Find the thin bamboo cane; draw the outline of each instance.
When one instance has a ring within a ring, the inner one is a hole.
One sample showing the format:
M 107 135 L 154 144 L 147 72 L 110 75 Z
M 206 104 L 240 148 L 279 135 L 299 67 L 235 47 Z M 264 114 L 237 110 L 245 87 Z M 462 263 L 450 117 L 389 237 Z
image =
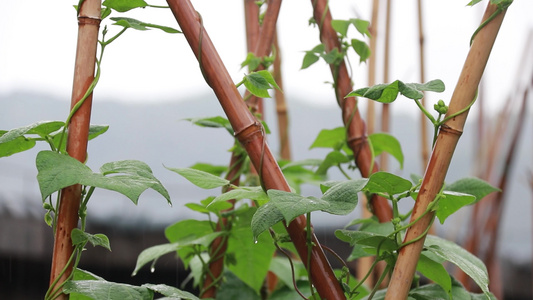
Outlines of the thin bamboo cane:
M 380 0 L 373 0 L 372 7 L 371 21 L 368 29 L 371 35 L 369 44 L 370 50 L 370 56 L 368 59 L 368 85 L 371 86 L 375 85 L 376 81 L 376 72 L 377 48 L 377 42 L 379 19 L 379 6 Z M 374 101 L 367 101 L 367 131 L 369 135 L 375 132 L 375 114 L 376 116 L 375 107 L 376 105 Z
M 291 190 L 266 142 L 262 126 L 249 111 L 221 60 L 205 29 L 202 25 L 201 19 L 189 0 L 167 0 L 167 1 L 189 44 L 199 61 L 202 71 L 207 82 L 214 91 L 235 131 L 237 138 L 246 150 L 255 167 L 258 171 L 265 189 Z M 334 274 L 316 237 L 313 232 L 310 264 L 312 282 L 321 297 L 325 299 L 345 299 L 344 293 Z M 308 257 L 307 234 L 305 230 L 307 223 L 305 216 L 300 216 L 287 225 L 288 232 L 303 262 L 307 265 Z
M 280 157 L 285 160 L 291 160 L 291 152 L 289 134 L 289 122 L 288 111 L 284 93 L 283 92 L 283 84 L 281 68 L 281 52 L 278 41 L 277 33 L 274 38 L 274 47 L 276 50 L 276 55 L 274 61 L 274 69 L 273 76 L 280 89 L 275 91 L 276 110 L 278 122 L 278 128 L 280 144 Z
M 424 48 L 425 40 L 423 22 L 423 13 L 422 0 L 418 0 L 418 17 L 419 41 L 420 73 L 420 79 L 423 84 L 426 81 L 425 76 L 425 46 Z M 429 146 L 427 124 L 428 126 L 426 117 L 422 111 L 420 114 L 421 148 L 422 168 L 426 168 L 424 167 L 427 166 L 429 158 Z M 421 100 L 421 105 L 425 107 L 426 103 L 425 98 L 425 91 L 424 96 Z
M 372 11 L 370 25 L 368 29 L 371 34 L 369 45 L 370 49 L 370 56 L 368 59 L 368 85 L 371 86 L 375 85 L 376 81 L 376 60 L 378 51 L 377 50 L 377 43 L 379 19 L 379 0 L 373 0 L 372 7 Z M 363 280 L 373 265 L 374 259 L 373 257 L 362 257 L 357 260 L 357 267 L 356 272 L 358 280 Z M 367 101 L 367 122 L 368 126 L 367 130 L 368 134 L 372 134 L 374 131 L 375 105 L 374 101 Z M 368 200 L 365 194 L 361 199 L 362 218 L 370 218 L 372 215 L 367 206 Z M 375 281 L 373 276 L 369 276 L 365 282 L 367 286 L 374 286 Z
M 225 253 L 227 249 L 227 236 L 217 237 L 211 244 L 209 253 L 211 258 L 215 257 L 209 265 L 210 272 L 206 276 L 203 287 L 205 289 L 201 295 L 201 298 L 215 298 L 218 286 L 217 282 L 222 274 L 224 267 L 224 263 Z M 233 153 L 231 157 L 229 170 L 225 178 L 231 182 L 231 184 L 238 186 L 240 181 L 239 171 L 244 161 L 243 156 Z M 228 222 L 227 218 L 222 217 L 218 220 L 216 230 L 220 231 L 228 230 L 231 225 Z M 233 205 L 227 211 L 233 210 L 233 206 L 235 204 L 235 200 L 227 200 Z
M 359 113 L 357 106 L 357 101 L 355 97 L 343 98 L 353 90 L 351 80 L 348 74 L 346 64 L 342 62 L 337 66 L 331 65 L 330 67 L 336 83 L 335 90 L 337 101 L 342 110 L 342 118 L 347 130 L 347 142 L 349 146 L 353 151 L 355 160 L 362 176 L 367 177 L 379 170 L 377 163 L 372 163 L 372 154 L 367 139 L 366 125 Z M 320 38 L 328 52 L 336 48 L 340 49 L 336 32 L 331 25 L 332 17 L 327 4 L 328 0 L 311 0 L 313 7 L 314 17 L 320 29 Z M 388 202 L 385 198 L 373 195 L 370 202 L 374 213 L 382 223 L 392 220 L 392 211 Z
M 419 221 L 408 229 L 404 242 L 418 240 L 405 246 L 400 250 L 385 299 L 406 299 L 408 294 L 425 238 L 425 231 L 432 222 L 435 214 L 430 212 L 423 216 L 429 206 L 441 189 L 455 149 L 467 118 L 468 111 L 467 111 L 452 118 L 442 125 L 423 180 L 412 214 L 411 221 L 421 217 Z M 455 114 L 469 105 L 475 97 L 476 91 L 487 62 L 505 13 L 505 11 L 498 15 L 478 32 L 472 44 L 451 100 L 447 116 Z M 497 5 L 489 4 L 482 20 L 486 20 L 499 9 Z
M 507 194 L 507 185 L 509 182 L 510 172 L 516 157 L 517 144 L 525 123 L 525 118 L 527 107 L 528 91 L 527 87 L 524 92 L 522 104 L 520 108 L 517 122 L 507 155 L 498 187 L 503 191 L 497 194 L 494 204 L 490 209 L 490 217 L 487 222 L 485 231 L 489 233 L 488 238 L 488 250 L 485 262 L 487 266 L 490 279 L 491 277 L 490 286 L 491 290 L 495 295 L 497 299 L 503 299 L 503 289 L 500 275 L 496 266 L 498 262 L 496 257 L 497 251 L 497 244 L 499 237 L 499 230 L 505 198 Z
M 389 83 L 389 73 L 390 65 L 389 67 L 390 55 L 390 51 L 391 11 L 391 1 L 387 0 L 385 8 L 386 8 L 386 18 L 385 35 L 384 58 L 384 65 L 383 69 L 384 73 L 384 82 Z M 381 131 L 386 133 L 390 132 L 390 120 L 391 116 L 390 111 L 390 104 L 384 103 L 382 108 L 381 125 Z M 388 170 L 388 156 L 386 153 L 382 153 L 380 159 L 380 163 L 381 169 L 385 171 Z
M 76 56 L 71 103 L 71 110 L 84 95 L 94 79 L 98 35 L 100 20 L 100 12 L 101 2 L 97 0 L 87 0 L 81 4 L 78 17 L 78 35 Z M 63 269 L 67 267 L 66 271 L 59 279 L 56 286 L 65 281 L 72 271 L 72 264 L 66 266 L 73 252 L 71 237 L 71 231 L 78 226 L 78 213 L 81 195 L 81 185 L 75 185 L 65 188 L 61 192 L 56 228 L 50 280 L 51 285 L 59 277 Z M 72 157 L 83 163 L 86 159 L 87 145 L 91 111 L 92 93 L 73 116 L 68 128 L 67 152 Z M 56 299 L 67 299 L 66 295 L 62 294 Z

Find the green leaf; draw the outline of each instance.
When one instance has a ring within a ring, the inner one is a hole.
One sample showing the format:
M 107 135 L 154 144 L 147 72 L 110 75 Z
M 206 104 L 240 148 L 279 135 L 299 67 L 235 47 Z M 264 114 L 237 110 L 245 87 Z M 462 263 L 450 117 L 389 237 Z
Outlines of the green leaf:
M 481 179 L 472 177 L 460 179 L 446 186 L 444 190 L 451 191 L 472 195 L 476 198 L 474 203 L 476 203 L 492 192 L 501 191 L 500 189 L 493 186 L 489 183 Z
M 169 226 L 165 229 L 165 236 L 169 242 L 173 243 L 180 242 L 186 239 L 197 238 L 208 235 L 213 232 L 213 229 L 215 225 L 212 221 L 201 221 L 192 219 L 188 219 L 176 223 Z M 177 254 L 181 259 L 186 269 L 187 268 L 194 252 L 191 248 L 187 247 L 177 249 Z
M 312 144 L 309 149 L 318 148 L 331 148 L 335 150 L 340 150 L 346 141 L 346 131 L 345 127 L 338 127 L 333 129 L 322 129 Z
M 145 287 L 134 286 L 126 284 L 110 282 L 102 280 L 81 280 L 79 281 L 67 281 L 63 288 L 63 292 L 67 294 L 76 293 L 95 299 L 102 300 L 153 300 L 153 293 Z
M 170 197 L 165 189 L 159 181 L 153 175 L 150 168 L 144 163 L 137 161 L 124 161 L 109 163 L 102 166 L 101 171 L 105 174 L 112 174 L 119 173 L 121 174 L 107 177 L 102 174 L 92 172 L 90 168 L 69 156 L 50 151 L 42 151 L 37 154 L 36 162 L 38 173 L 37 177 L 42 195 L 42 199 L 44 199 L 53 193 L 71 185 L 78 184 L 112 190 L 123 194 L 136 204 L 141 193 L 143 193 L 146 189 L 151 188 L 163 195 L 170 204 Z
M 246 199 L 250 199 L 260 201 L 268 201 L 268 197 L 261 187 L 239 187 L 241 188 L 236 188 L 229 191 L 218 196 L 207 206 L 208 208 L 212 205 L 219 202 L 223 201 L 227 201 L 232 199 L 237 200 Z
M 165 167 L 169 170 L 177 173 L 184 177 L 189 181 L 199 187 L 205 189 L 211 189 L 220 187 L 225 186 L 230 184 L 230 181 L 203 171 L 193 169 L 189 168 L 173 168 Z
M 174 287 L 162 284 L 143 284 L 142 286 L 165 296 L 177 299 L 190 300 L 199 300 L 199 298 L 189 292 L 180 290 Z
M 385 172 L 376 172 L 371 175 L 367 184 L 364 189 L 366 191 L 370 193 L 385 193 L 390 195 L 394 195 L 408 191 L 412 187 L 412 183 L 408 180 L 393 174 Z
M 26 134 L 37 134 L 41 136 L 47 135 L 63 127 L 64 122 L 58 121 L 42 121 L 25 126 L 13 129 L 3 133 L 0 137 L 0 144 L 2 144 L 16 139 L 22 137 Z
M 250 224 L 253 215 L 256 210 L 252 208 L 237 217 L 235 221 L 230 235 L 228 239 L 228 244 L 227 253 L 233 253 L 238 258 L 236 263 L 228 265 L 228 269 L 236 275 L 241 280 L 251 287 L 258 293 L 263 285 L 264 279 L 266 276 L 274 253 L 276 249 L 272 242 L 272 238 L 268 235 L 262 235 L 254 239 Z
M 363 41 L 356 39 L 352 39 L 351 41 L 351 45 L 354 50 L 360 57 L 360 62 L 364 62 L 365 61 L 370 57 L 371 53 L 371 51 L 368 45 Z
M 198 237 L 194 236 L 188 237 L 190 238 L 185 238 L 177 242 L 164 244 L 153 246 L 142 251 L 138 256 L 135 268 L 131 276 L 135 276 L 142 267 L 151 261 L 155 261 L 152 265 L 152 272 L 153 272 L 155 263 L 159 257 L 172 252 L 176 251 L 181 248 L 193 245 L 201 245 L 207 248 L 212 241 L 216 238 L 225 232 L 211 232 L 211 233 Z
M 332 20 L 331 24 L 333 29 L 337 32 L 343 37 L 346 37 L 349 26 L 351 23 L 350 21 L 346 20 Z
M 327 62 L 325 63 L 336 65 L 340 63 L 344 58 L 344 54 L 339 52 L 340 51 L 336 48 L 333 48 L 331 51 L 325 54 L 322 54 L 321 57 Z
M 0 157 L 6 157 L 18 153 L 31 149 L 36 145 L 36 141 L 33 139 L 29 139 L 23 136 L 19 136 L 6 142 L 0 143 Z M 5 131 L 0 133 L 1 136 L 5 135 Z
M 109 129 L 109 125 L 90 125 L 89 130 L 88 140 L 91 140 L 99 136 L 104 133 Z M 56 132 L 51 134 L 53 144 L 57 149 L 59 146 L 59 142 L 61 141 L 62 131 L 60 132 Z M 66 137 L 68 133 L 68 128 L 65 132 L 65 137 L 62 142 L 60 152 L 65 154 L 66 152 Z
M 258 300 L 262 299 L 258 293 L 234 274 L 230 271 L 226 271 L 223 275 L 224 279 L 221 284 L 217 291 L 217 295 L 216 300 L 232 300 L 239 299 L 254 300 Z
M 430 280 L 440 285 L 445 292 L 451 297 L 452 286 L 452 282 L 450 276 L 444 267 L 440 262 L 435 261 L 430 258 L 423 252 L 422 252 L 418 261 L 417 266 L 417 270 Z
M 369 37 L 371 37 L 371 35 L 368 28 L 369 28 L 370 22 L 365 20 L 359 19 L 351 19 L 352 25 L 353 23 L 358 32 L 360 32 L 363 36 L 365 35 Z
M 145 7 L 148 5 L 145 1 L 141 0 L 105 0 L 102 4 L 102 5 L 115 10 L 119 12 L 125 12 L 135 8 L 141 7 Z
M 331 205 L 326 201 L 313 197 L 305 197 L 294 193 L 283 191 L 270 189 L 267 193 L 272 203 L 276 206 L 283 216 L 288 224 L 297 217 L 304 214 L 314 211 L 327 209 Z
M 384 152 L 391 154 L 399 163 L 401 169 L 403 169 L 404 157 L 401 147 L 401 145 L 397 139 L 393 136 L 389 134 L 385 133 L 375 133 L 368 136 L 370 142 L 375 156 L 377 156 Z
M 443 92 L 445 88 L 444 83 L 440 80 L 436 79 L 423 84 L 415 83 L 404 83 L 401 81 L 397 80 L 389 84 L 379 84 L 372 87 L 359 89 L 349 93 L 346 97 L 359 96 L 363 97 L 384 103 L 392 103 L 397 97 L 398 93 L 400 93 L 406 97 L 412 99 L 417 100 L 423 98 L 423 91 Z
M 261 98 L 270 98 L 270 95 L 268 93 L 268 89 L 274 89 L 272 88 L 280 89 L 276 83 L 270 72 L 266 70 L 261 70 L 263 71 L 253 72 L 249 74 L 244 76 L 243 82 L 246 88 L 254 95 Z
M 105 280 L 105 279 L 88 271 L 82 269 L 76 268 L 74 271 L 73 280 Z
M 342 182 L 333 186 L 326 191 L 321 199 L 328 202 L 330 206 L 322 211 L 324 211 L 333 214 L 340 215 L 344 215 L 348 214 L 354 210 L 358 202 L 358 194 L 367 183 L 367 179 L 360 179 L 356 180 L 351 180 Z
M 252 232 L 255 239 L 262 233 L 266 230 L 273 226 L 277 223 L 283 220 L 283 215 L 276 205 L 271 202 L 268 202 L 258 208 L 253 217 L 251 223 Z
M 214 165 L 207 163 L 196 163 L 189 168 L 194 169 L 206 172 L 220 177 L 222 174 L 228 170 L 228 166 L 218 165 Z
M 354 157 L 349 157 L 341 152 L 337 150 L 333 150 L 333 151 L 327 154 L 325 159 L 322 162 L 319 167 L 316 171 L 316 174 L 321 175 L 326 175 L 329 168 L 340 165 L 340 164 L 349 162 Z
M 258 57 L 253 54 L 255 53 L 249 52 L 247 55 L 246 59 L 241 64 L 241 69 L 247 66 L 250 71 L 255 71 L 261 63 L 261 59 Z
M 190 118 L 184 119 L 194 124 L 203 127 L 220 128 L 224 128 L 233 136 L 234 132 L 232 127 L 230 123 L 226 118 L 219 116 L 214 116 L 216 117 L 198 118 Z
M 156 28 L 168 33 L 180 33 L 182 32 L 173 28 L 154 24 L 149 23 L 145 23 L 141 21 L 132 18 L 120 17 L 113 17 L 110 19 L 116 22 L 112 24 L 115 25 L 121 26 L 125 28 L 130 28 L 142 31 L 149 30 L 149 28 Z
M 487 297 L 491 297 L 488 286 L 489 281 L 487 269 L 481 260 L 472 254 L 456 244 L 452 242 L 432 235 L 427 235 L 425 242 L 425 246 L 428 251 L 454 264 L 462 270 L 473 279 Z
M 341 240 L 349 243 L 353 246 L 357 245 L 360 246 L 367 246 L 362 248 L 375 249 L 373 253 L 377 252 L 378 247 L 381 255 L 385 251 L 392 252 L 398 249 L 398 246 L 394 240 L 386 236 L 370 232 L 361 231 L 343 230 L 335 230 L 335 236 Z
M 72 231 L 71 236 L 72 242 L 74 246 L 80 245 L 84 246 L 88 241 L 94 246 L 101 246 L 111 251 L 110 244 L 109 240 L 107 236 L 103 234 L 90 234 L 79 229 L 75 227 Z
M 269 270 L 275 274 L 283 283 L 291 289 L 294 290 L 293 280 L 293 276 L 291 268 L 289 261 L 286 257 L 276 256 L 272 259 Z M 305 267 L 301 261 L 293 261 L 294 269 L 295 279 L 298 280 L 300 274 L 306 274 Z
M 303 60 L 301 68 L 302 70 L 308 68 L 319 60 L 319 56 L 314 53 L 310 52 L 306 52 L 306 53 Z
M 307 50 L 302 63 L 301 69 L 305 69 L 315 63 L 319 60 L 319 55 L 325 52 L 325 46 L 322 44 L 318 44 L 320 45 L 315 46 L 312 50 L 308 51 Z
M 482 1 L 483 0 L 474 0 L 470 1 L 467 5 L 468 6 L 472 6 Z
M 440 199 L 438 203 L 438 208 L 436 214 L 439 220 L 442 225 L 447 218 L 454 213 L 464 206 L 473 204 L 476 200 L 475 196 L 466 194 L 449 191 L 444 191 L 443 193 L 445 197 Z

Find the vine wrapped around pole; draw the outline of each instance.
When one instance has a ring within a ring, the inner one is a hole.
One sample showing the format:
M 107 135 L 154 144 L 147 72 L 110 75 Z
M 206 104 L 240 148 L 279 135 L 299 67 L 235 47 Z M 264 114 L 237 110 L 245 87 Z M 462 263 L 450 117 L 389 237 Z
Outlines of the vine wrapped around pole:
M 489 4 L 484 15 L 481 29 L 475 36 L 450 102 L 447 116 L 455 115 L 469 105 L 476 96 L 476 92 L 498 32 L 504 18 L 505 10 L 501 10 L 497 5 Z M 411 221 L 415 220 L 425 213 L 428 207 L 434 200 L 441 189 L 455 149 L 464 127 L 468 113 L 467 110 L 450 119 L 442 125 L 429 161 L 411 217 Z M 429 212 L 407 230 L 404 243 L 409 243 L 400 250 L 385 299 L 406 299 L 409 291 L 419 257 L 424 244 L 426 230 L 433 220 L 434 212 Z M 490 22 L 484 23 L 491 18 Z
M 367 140 L 366 124 L 360 115 L 357 105 L 357 99 L 354 97 L 343 98 L 353 90 L 351 80 L 345 63 L 343 60 L 338 66 L 334 65 L 330 65 L 335 83 L 335 91 L 338 103 L 342 110 L 342 115 L 347 133 L 347 141 L 348 145 L 353 151 L 356 164 L 363 177 L 368 177 L 379 169 L 376 163 L 372 163 L 373 160 L 371 150 Z M 327 0 L 310 0 L 313 5 L 314 17 L 320 29 L 320 37 L 322 42 L 325 46 L 327 53 L 335 49 L 340 49 L 340 43 L 338 39 L 337 34 L 331 25 L 332 19 Z M 381 196 L 373 195 L 370 201 L 373 212 L 381 222 L 389 222 L 392 218 L 392 210 L 389 205 L 387 200 Z
M 249 111 L 221 60 L 215 48 L 202 25 L 201 17 L 195 10 L 189 0 L 166 0 L 169 5 L 187 40 L 198 60 L 203 74 L 207 82 L 214 91 L 234 130 L 237 138 L 246 150 L 266 189 L 274 189 L 286 191 L 290 191 L 289 186 L 282 173 L 270 149 L 266 143 L 264 130 L 262 126 Z M 345 299 L 343 290 L 336 278 L 330 265 L 316 237 L 313 232 L 312 237 L 312 246 L 310 256 L 310 266 L 312 281 L 322 299 Z M 308 263 L 308 251 L 306 227 L 307 221 L 304 216 L 300 216 L 287 225 L 288 232 L 303 262 Z
M 87 0 L 82 2 L 78 16 L 78 36 L 71 105 L 71 110 L 82 99 L 94 80 L 100 18 L 101 2 L 97 0 Z M 79 218 L 78 213 L 81 195 L 81 185 L 75 185 L 66 188 L 61 191 L 56 227 L 50 281 L 51 288 L 55 290 L 68 278 L 72 271 L 72 261 L 68 262 L 74 251 L 71 239 L 71 231 L 77 227 Z M 67 151 L 70 156 L 81 162 L 86 160 L 87 147 L 91 110 L 92 94 L 90 94 L 72 117 L 68 129 Z M 61 294 L 57 299 L 67 299 L 67 295 Z

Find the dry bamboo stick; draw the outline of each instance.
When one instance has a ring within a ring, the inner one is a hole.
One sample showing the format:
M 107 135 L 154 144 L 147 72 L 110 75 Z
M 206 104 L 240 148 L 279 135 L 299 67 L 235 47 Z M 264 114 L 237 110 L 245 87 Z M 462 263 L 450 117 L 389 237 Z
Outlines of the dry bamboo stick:
M 283 92 L 283 84 L 281 68 L 281 51 L 278 42 L 277 33 L 274 38 L 274 47 L 276 50 L 276 55 L 274 61 L 274 68 L 273 75 L 274 79 L 280 88 L 280 90 L 275 90 L 276 111 L 277 115 L 278 123 L 278 128 L 280 144 L 280 155 L 281 159 L 287 160 L 291 160 L 291 152 L 289 134 L 289 122 L 288 111 L 284 93 Z
M 348 75 L 346 64 L 342 62 L 337 66 L 331 65 L 330 67 L 336 83 L 335 90 L 337 101 L 342 110 L 342 116 L 347 132 L 347 142 L 349 147 L 353 150 L 356 163 L 363 177 L 367 177 L 379 170 L 377 163 L 372 164 L 372 154 L 367 139 L 366 125 L 360 115 L 357 105 L 357 101 L 355 97 L 343 98 L 353 90 L 350 77 Z M 314 17 L 320 29 L 320 38 L 328 52 L 336 48 L 340 49 L 336 32 L 331 25 L 332 17 L 327 4 L 328 0 L 311 0 L 313 7 Z M 382 223 L 392 220 L 392 211 L 387 200 L 382 197 L 373 195 L 370 202 L 374 213 Z
M 377 42 L 379 19 L 379 6 L 380 0 L 373 0 L 372 9 L 371 20 L 369 28 L 368 28 L 371 35 L 369 44 L 370 52 L 370 56 L 368 59 L 368 85 L 372 86 L 376 84 L 376 69 L 377 52 Z M 375 132 L 375 114 L 376 116 L 375 107 L 376 105 L 374 101 L 367 101 L 367 131 L 369 135 Z
M 289 191 L 291 190 L 266 142 L 262 126 L 249 111 L 228 73 L 202 24 L 201 19 L 189 0 L 167 0 L 167 1 L 189 44 L 198 59 L 203 73 L 207 82 L 213 89 L 234 129 L 237 138 L 246 150 L 250 158 L 259 174 L 265 188 Z M 320 296 L 325 299 L 345 299 L 344 293 L 334 274 L 316 237 L 313 232 L 310 266 L 312 281 Z M 287 227 L 288 232 L 302 260 L 306 265 L 308 255 L 306 227 L 307 221 L 304 216 L 300 216 L 290 223 Z
M 421 83 L 424 83 L 426 81 L 425 76 L 425 49 L 424 47 L 425 41 L 423 23 L 423 13 L 422 0 L 418 0 L 418 20 L 419 38 L 420 76 Z M 429 146 L 427 125 L 427 121 L 426 117 L 422 111 L 420 114 L 421 146 L 422 172 L 424 172 L 424 168 L 427 166 L 429 158 Z M 426 103 L 425 98 L 425 91 L 424 96 L 421 100 L 421 105 L 425 107 Z
M 372 5 L 372 11 L 370 24 L 368 29 L 371 35 L 369 44 L 370 50 L 370 56 L 368 59 L 368 86 L 372 86 L 376 84 L 376 60 L 378 51 L 377 50 L 377 42 L 379 19 L 379 6 L 380 0 L 373 0 Z M 356 272 L 358 280 L 362 280 L 366 275 L 373 265 L 374 259 L 373 257 L 362 257 L 357 260 L 357 267 Z M 367 123 L 368 127 L 367 130 L 368 134 L 372 134 L 374 132 L 375 102 L 369 100 L 367 105 Z M 368 199 L 364 194 L 361 201 L 362 218 L 370 218 L 372 214 L 367 207 Z M 365 282 L 367 286 L 374 286 L 375 281 L 373 276 L 369 276 Z
M 78 22 L 78 35 L 76 56 L 71 103 L 71 110 L 82 98 L 95 78 L 96 53 L 100 20 L 100 12 L 101 2 L 97 0 L 87 0 L 82 3 L 79 9 Z M 78 226 L 78 213 L 81 195 L 81 185 L 75 185 L 63 189 L 61 193 L 57 220 L 52 261 L 50 285 L 58 278 L 63 269 L 67 266 L 66 270 L 54 286 L 57 286 L 66 280 L 72 271 L 72 263 L 67 267 L 68 261 L 73 252 L 71 237 L 71 231 Z M 91 111 L 92 93 L 73 116 L 68 128 L 67 151 L 70 156 L 81 162 L 86 160 L 87 145 Z M 66 295 L 62 294 L 56 299 L 68 299 Z
M 391 11 L 391 1 L 387 0 L 385 8 L 386 8 L 386 18 L 385 35 L 384 58 L 384 79 L 385 84 L 389 82 L 389 72 L 390 66 L 389 67 L 390 56 L 390 51 Z M 382 108 L 381 125 L 381 131 L 386 133 L 390 132 L 390 120 L 391 116 L 390 109 L 390 104 L 384 103 Z M 386 153 L 382 153 L 380 159 L 380 165 L 382 170 L 387 171 L 388 169 L 388 156 Z
M 419 257 L 424 244 L 425 236 L 420 238 L 431 224 L 435 214 L 431 211 L 422 217 L 429 205 L 435 198 L 442 186 L 455 149 L 467 118 L 467 111 L 452 118 L 442 125 L 426 171 L 412 215 L 411 221 L 421 217 L 419 221 L 408 229 L 404 241 L 407 242 L 421 238 L 407 245 L 400 250 L 385 299 L 406 299 L 409 291 Z M 504 10 L 476 34 L 451 100 L 447 116 L 455 114 L 469 105 L 475 97 L 476 91 L 480 81 L 505 13 Z M 498 10 L 498 5 L 488 4 L 483 20 L 485 20 Z

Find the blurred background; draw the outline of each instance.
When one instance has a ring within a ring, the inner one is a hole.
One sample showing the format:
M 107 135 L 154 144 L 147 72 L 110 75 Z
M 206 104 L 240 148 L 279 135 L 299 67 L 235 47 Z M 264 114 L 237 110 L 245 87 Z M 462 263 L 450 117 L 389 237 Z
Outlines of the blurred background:
M 109 280 L 132 283 L 164 283 L 179 286 L 185 277 L 177 260 L 169 254 L 159 261 L 153 274 L 147 268 L 131 278 L 137 255 L 145 248 L 166 242 L 163 231 L 166 226 L 193 215 L 184 205 L 218 193 L 199 189 L 163 167 L 188 167 L 198 161 L 227 166 L 233 139 L 224 130 L 195 127 L 182 119 L 224 115 L 217 100 L 203 79 L 196 60 L 182 34 L 169 35 L 157 30 L 146 32 L 129 30 L 107 48 L 102 64 L 102 76 L 94 94 L 92 124 L 109 124 L 109 131 L 89 143 L 88 166 L 95 171 L 104 163 L 132 158 L 146 162 L 169 191 L 174 205 L 170 208 L 161 196 L 150 191 L 142 194 L 137 207 L 126 198 L 116 193 L 97 190 L 89 204 L 88 231 L 92 233 L 102 232 L 109 236 L 113 252 L 91 247 L 84 253 L 81 266 Z M 531 88 L 533 61 L 532 19 L 533 3 L 529 1 L 515 1 L 508 11 L 493 49 L 480 90 L 480 97 L 470 114 L 447 177 L 447 183 L 466 176 L 480 176 L 497 186 L 504 177 L 508 183 L 501 203 L 502 217 L 498 227 L 498 254 L 506 299 L 531 299 L 532 216 L 532 130 L 531 107 L 521 107 L 524 91 Z M 69 110 L 77 31 L 76 15 L 71 3 L 32 1 L 1 1 L 0 6 L 3 16 L 0 21 L 0 130 L 8 130 L 43 120 L 65 120 Z M 0 299 L 33 299 L 42 296 L 47 289 L 53 241 L 52 231 L 43 221 L 44 213 L 36 179 L 35 156 L 45 145 L 38 145 L 33 150 L 0 159 L 0 275 L 4 284 L 0 285 Z M 307 25 L 312 13 L 311 3 L 303 1 L 284 1 L 278 21 L 278 34 L 281 51 L 284 93 L 289 112 L 292 160 L 323 157 L 327 152 L 309 147 L 321 129 L 342 126 L 341 115 L 332 89 L 330 68 L 322 61 L 301 71 L 303 55 L 319 43 L 317 27 Z M 473 7 L 466 7 L 467 1 L 426 1 L 422 9 L 425 53 L 425 80 L 440 79 L 447 85 L 444 94 L 428 93 L 426 103 L 429 108 L 439 99 L 449 101 L 469 48 L 469 39 L 479 24 L 487 0 Z M 192 2 L 202 16 L 205 27 L 235 82 L 239 82 L 247 71 L 239 66 L 247 55 L 242 1 L 221 1 L 207 0 Z M 391 4 L 389 81 L 420 82 L 420 60 L 417 1 L 402 1 Z M 391 132 L 402 144 L 405 157 L 404 169 L 391 160 L 389 171 L 405 177 L 415 174 L 422 175 L 424 168 L 420 158 L 419 115 L 415 104 L 404 98 L 391 104 Z M 319 240 L 347 253 L 331 233 L 361 215 L 358 209 L 350 215 L 331 219 L 317 213 L 313 218 Z M 372 1 L 330 0 L 330 9 L 334 19 L 361 18 L 371 20 Z M 438 234 L 460 243 L 466 240 L 472 208 L 467 208 L 436 229 Z M 147 8 L 128 12 L 127 16 L 147 22 L 179 28 L 170 10 Z M 376 35 L 376 84 L 385 81 L 383 68 L 385 15 L 381 9 Z M 280 150 L 274 100 L 265 99 L 265 115 L 272 132 L 268 142 L 275 153 Z M 353 55 L 350 59 L 355 90 L 368 85 L 368 66 Z M 516 128 L 522 128 L 511 161 L 507 161 Z M 302 192 L 306 195 L 320 194 L 317 186 L 305 186 Z M 517 113 L 526 108 L 527 113 L 524 123 L 518 123 Z M 368 107 L 366 99 L 360 99 L 360 108 L 364 117 Z M 354 30 L 348 35 L 361 40 L 366 39 Z M 119 30 L 108 21 L 110 36 Z M 508 174 L 503 174 L 503 168 L 512 163 Z M 165 1 L 154 1 L 153 5 L 165 5 Z M 493 166 L 491 174 L 487 174 L 487 164 Z M 331 178 L 341 177 L 332 171 Z M 377 119 L 381 110 L 376 106 Z

